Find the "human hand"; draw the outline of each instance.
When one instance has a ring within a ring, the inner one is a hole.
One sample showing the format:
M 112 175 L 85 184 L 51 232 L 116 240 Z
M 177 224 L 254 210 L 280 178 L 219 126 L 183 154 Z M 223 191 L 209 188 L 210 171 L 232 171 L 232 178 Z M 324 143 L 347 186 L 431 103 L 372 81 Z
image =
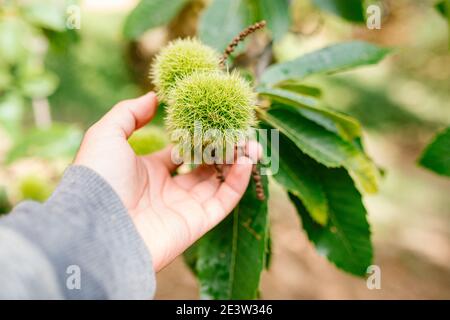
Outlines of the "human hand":
M 147 156 L 136 156 L 127 141 L 133 132 L 148 123 L 154 116 L 158 104 L 155 93 L 149 93 L 139 98 L 120 102 L 87 131 L 75 160 L 74 164 L 89 167 L 105 179 L 119 196 L 129 213 L 138 231 L 151 253 L 155 270 L 159 271 L 203 235 L 226 217 L 235 207 L 246 190 L 251 173 L 252 163 L 251 158 L 243 157 L 225 170 L 225 181 L 221 183 L 217 178 L 213 167 L 202 165 L 189 173 L 172 177 L 171 173 L 178 169 L 171 159 L 171 147 Z

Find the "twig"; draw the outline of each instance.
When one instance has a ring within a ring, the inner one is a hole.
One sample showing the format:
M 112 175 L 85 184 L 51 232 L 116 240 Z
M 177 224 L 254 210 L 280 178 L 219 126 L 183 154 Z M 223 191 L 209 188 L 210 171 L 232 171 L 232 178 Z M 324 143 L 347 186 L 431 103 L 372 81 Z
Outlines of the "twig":
M 252 168 L 252 176 L 255 183 L 256 189 L 256 193 L 258 200 L 262 201 L 265 200 L 265 196 L 264 189 L 263 185 L 261 181 L 261 177 L 258 171 L 258 167 L 255 163 Z
M 215 158 L 214 162 L 214 166 L 216 171 L 216 174 L 217 180 L 218 178 L 220 182 L 224 182 L 225 180 L 224 174 L 223 171 L 223 167 L 222 165 L 217 163 Z M 216 149 L 213 149 L 211 153 L 212 157 L 216 157 Z
M 220 65 L 223 67 L 225 63 L 229 56 L 233 53 L 235 49 L 241 41 L 242 41 L 248 36 L 256 31 L 265 27 L 266 25 L 266 21 L 262 21 L 258 22 L 248 27 L 244 30 L 237 36 L 233 39 L 233 40 L 227 47 L 220 61 Z

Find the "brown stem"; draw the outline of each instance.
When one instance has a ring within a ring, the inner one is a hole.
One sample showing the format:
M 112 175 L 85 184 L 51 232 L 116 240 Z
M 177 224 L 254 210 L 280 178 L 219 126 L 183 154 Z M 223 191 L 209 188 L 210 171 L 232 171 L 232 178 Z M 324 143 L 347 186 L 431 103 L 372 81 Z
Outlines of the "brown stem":
M 223 169 L 222 165 L 215 163 L 214 165 L 216 170 L 216 174 L 217 180 L 218 178 L 220 182 L 224 182 L 225 180 L 224 174 L 223 173 Z
M 223 172 L 223 166 L 215 162 L 214 161 L 214 166 L 216 171 L 216 175 L 217 179 L 219 179 L 220 182 L 224 182 L 225 180 L 225 178 Z M 211 153 L 211 154 L 214 158 L 216 154 L 216 150 L 214 148 Z
M 220 61 L 220 65 L 223 67 L 225 63 L 229 56 L 233 53 L 235 49 L 241 41 L 242 41 L 248 36 L 256 31 L 265 27 L 266 25 L 266 21 L 262 21 L 258 22 L 248 27 L 244 30 L 237 36 L 233 39 L 233 41 L 229 44 L 225 50 L 223 55 Z
M 258 171 L 258 167 L 255 163 L 252 168 L 252 177 L 255 183 L 256 189 L 256 193 L 258 200 L 262 201 L 265 200 L 265 196 L 264 189 L 261 179 L 261 177 Z

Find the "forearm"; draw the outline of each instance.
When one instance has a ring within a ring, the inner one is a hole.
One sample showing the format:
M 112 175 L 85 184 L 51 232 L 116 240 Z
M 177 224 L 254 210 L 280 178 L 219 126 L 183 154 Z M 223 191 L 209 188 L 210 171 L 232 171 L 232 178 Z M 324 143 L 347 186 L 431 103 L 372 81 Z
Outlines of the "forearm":
M 0 298 L 26 298 L 125 299 L 141 299 L 150 298 L 154 295 L 155 283 L 151 260 L 147 249 L 138 234 L 127 212 L 117 195 L 103 179 L 88 168 L 73 165 L 66 172 L 58 188 L 46 203 L 25 202 L 16 207 L 11 214 L 0 220 Z

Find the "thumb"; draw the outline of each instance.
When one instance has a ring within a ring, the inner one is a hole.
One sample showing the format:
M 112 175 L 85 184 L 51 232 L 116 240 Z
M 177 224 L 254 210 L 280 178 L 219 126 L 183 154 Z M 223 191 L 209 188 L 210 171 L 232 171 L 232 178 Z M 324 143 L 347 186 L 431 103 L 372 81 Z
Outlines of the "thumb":
M 147 124 L 155 115 L 157 108 L 157 100 L 155 92 L 150 92 L 140 97 L 122 101 L 117 104 L 103 117 L 94 125 L 96 132 L 108 135 L 113 135 L 118 134 L 122 135 L 126 138 L 129 138 L 134 131 Z

